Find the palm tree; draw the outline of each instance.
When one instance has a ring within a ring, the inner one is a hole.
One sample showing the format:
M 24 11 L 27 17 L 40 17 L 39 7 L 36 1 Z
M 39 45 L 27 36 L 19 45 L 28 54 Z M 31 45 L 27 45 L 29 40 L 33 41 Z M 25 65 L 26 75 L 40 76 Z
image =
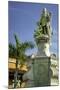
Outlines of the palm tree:
M 17 36 L 15 35 L 17 34 L 14 34 L 14 38 L 15 38 L 16 45 L 14 45 L 10 43 L 9 46 L 9 57 L 13 57 L 16 58 L 16 68 L 14 76 L 14 88 L 16 88 L 17 84 L 18 70 L 18 64 L 20 60 L 20 65 L 22 65 L 26 59 L 27 58 L 26 53 L 25 55 L 26 50 L 32 48 L 30 49 L 34 48 L 34 44 L 31 42 L 23 42 L 25 43 L 20 42 Z

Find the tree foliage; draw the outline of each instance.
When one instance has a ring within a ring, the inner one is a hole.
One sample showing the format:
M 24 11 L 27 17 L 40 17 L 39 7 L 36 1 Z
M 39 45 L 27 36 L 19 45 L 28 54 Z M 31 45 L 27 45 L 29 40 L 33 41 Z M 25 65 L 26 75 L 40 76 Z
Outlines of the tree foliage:
M 24 59 L 25 61 L 27 57 L 25 53 L 27 49 L 31 49 L 34 48 L 34 44 L 31 42 L 24 42 L 24 43 L 20 41 L 19 40 L 16 34 L 14 34 L 14 36 L 16 44 L 15 45 L 11 43 L 9 45 L 9 57 L 14 58 L 18 58 L 16 59 L 20 60 L 20 63 L 22 61 L 23 63 Z

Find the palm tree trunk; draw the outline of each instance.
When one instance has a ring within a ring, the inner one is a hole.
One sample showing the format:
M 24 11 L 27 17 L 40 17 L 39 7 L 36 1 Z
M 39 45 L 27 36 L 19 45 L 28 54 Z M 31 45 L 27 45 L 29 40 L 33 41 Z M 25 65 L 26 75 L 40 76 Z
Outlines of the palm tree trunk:
M 16 58 L 16 68 L 14 76 L 14 88 L 18 87 L 17 86 L 18 74 L 18 60 Z

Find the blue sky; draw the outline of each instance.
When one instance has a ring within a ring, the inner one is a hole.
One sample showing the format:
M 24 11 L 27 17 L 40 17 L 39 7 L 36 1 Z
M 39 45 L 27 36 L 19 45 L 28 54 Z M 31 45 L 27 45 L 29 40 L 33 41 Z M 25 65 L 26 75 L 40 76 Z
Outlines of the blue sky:
M 53 34 L 51 42 L 52 42 L 52 46 L 50 47 L 50 51 L 56 53 L 57 55 L 57 50 L 58 44 L 57 46 L 58 38 L 58 5 L 56 4 L 48 4 L 34 3 L 29 3 L 19 2 L 9 1 L 8 8 L 8 14 L 9 12 L 8 16 L 9 22 L 8 20 L 9 24 L 8 23 L 9 27 L 8 30 L 9 28 L 9 34 L 8 32 L 9 36 L 9 42 L 16 44 L 15 43 L 15 42 L 13 34 L 16 33 L 17 34 L 19 39 L 23 42 L 27 41 L 31 41 L 35 43 L 33 35 L 34 33 L 35 28 L 36 30 L 37 25 L 36 24 L 37 22 L 40 18 L 42 11 L 43 8 L 47 8 L 48 11 L 52 13 L 52 22 L 51 22 Z M 37 47 L 31 50 L 28 50 L 27 53 L 28 55 L 34 53 L 38 52 L 37 51 Z

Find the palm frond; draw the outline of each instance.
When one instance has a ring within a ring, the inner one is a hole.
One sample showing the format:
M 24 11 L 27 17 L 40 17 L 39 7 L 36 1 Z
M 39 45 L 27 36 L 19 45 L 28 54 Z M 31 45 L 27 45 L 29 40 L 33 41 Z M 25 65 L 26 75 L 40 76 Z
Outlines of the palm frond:
M 34 48 L 34 44 L 31 42 L 23 42 L 25 43 L 21 43 L 21 48 L 24 52 L 28 49 L 33 49 Z
M 20 42 L 16 34 L 14 34 L 14 36 L 16 44 L 16 48 L 18 48 L 20 46 Z

